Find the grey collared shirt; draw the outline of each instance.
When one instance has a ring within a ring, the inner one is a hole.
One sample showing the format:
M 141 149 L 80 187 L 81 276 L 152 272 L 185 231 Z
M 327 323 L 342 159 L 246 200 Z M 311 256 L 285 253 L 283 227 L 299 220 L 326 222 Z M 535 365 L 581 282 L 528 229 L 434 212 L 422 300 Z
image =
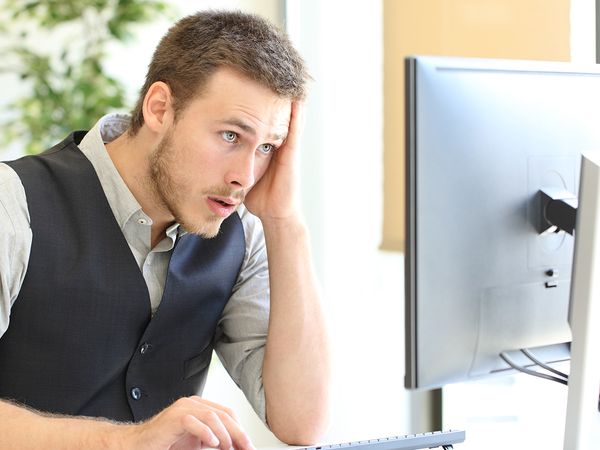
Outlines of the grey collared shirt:
M 241 388 L 259 416 L 265 422 L 265 402 L 262 381 L 262 364 L 268 327 L 269 305 L 269 282 L 266 249 L 262 227 L 259 220 L 242 206 L 238 210 L 245 233 L 246 251 L 243 263 L 231 297 L 223 312 L 217 331 L 215 350 L 232 378 Z M 113 114 L 102 117 L 85 136 L 78 146 L 94 167 L 113 213 L 126 239 L 146 282 L 153 313 L 158 307 L 163 293 L 170 255 L 178 235 L 186 232 L 176 223 L 167 229 L 165 237 L 153 249 L 151 245 L 151 219 L 143 210 L 119 174 L 108 154 L 104 144 L 111 141 L 124 132 L 129 124 L 129 116 L 122 114 Z M 32 235 L 25 191 L 17 174 L 8 166 L 0 163 L 0 339 L 10 324 L 10 310 L 18 296 L 27 269 L 32 239 Z

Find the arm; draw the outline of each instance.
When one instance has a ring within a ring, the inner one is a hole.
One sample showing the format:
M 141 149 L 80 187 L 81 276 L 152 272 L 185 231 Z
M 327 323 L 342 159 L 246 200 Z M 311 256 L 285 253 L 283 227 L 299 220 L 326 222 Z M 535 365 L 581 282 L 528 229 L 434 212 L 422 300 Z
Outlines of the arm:
M 324 432 L 328 417 L 329 356 L 326 329 L 309 255 L 307 233 L 302 223 L 296 219 L 264 225 L 270 271 L 271 301 L 271 310 L 263 370 L 263 381 L 265 390 L 267 419 L 272 430 L 283 441 L 299 445 L 306 445 L 316 442 Z
M 117 439 L 116 425 L 101 421 L 45 416 L 25 408 L 0 400 L 0 447 L 7 450 L 23 450 L 49 448 L 63 449 L 65 450 L 86 448 L 93 449 L 118 449 L 118 441 L 113 443 L 110 439 Z
M 18 176 L 9 166 L 0 163 L 0 339 L 8 327 L 11 308 L 18 295 L 27 270 L 32 238 L 30 226 L 30 219 L 24 189 Z
M 271 306 L 268 335 L 263 365 L 263 382 L 265 391 L 267 420 L 270 428 L 279 439 L 290 444 L 304 445 L 315 442 L 324 432 L 328 420 L 330 371 L 329 348 L 326 327 L 310 256 L 307 231 L 301 220 L 294 201 L 296 186 L 297 151 L 303 105 L 293 102 L 289 131 L 284 145 L 276 152 L 265 175 L 246 197 L 246 206 L 262 220 L 268 255 Z
M 30 219 L 24 190 L 20 180 L 14 171 L 5 164 L 0 164 L 0 250 L 0 339 L 9 326 L 9 320 L 11 308 L 18 295 L 27 269 L 32 237 L 29 223 Z M 14 449 L 71 448 L 109 448 L 107 439 L 110 423 L 52 418 L 0 399 L 0 448 L 10 450 Z
M 7 450 L 36 450 L 48 448 L 64 450 L 78 450 L 82 449 L 95 450 L 190 450 L 202 447 L 218 447 L 223 450 L 237 449 L 242 450 L 254 450 L 248 437 L 239 426 L 232 411 L 197 397 L 188 397 L 179 400 L 148 421 L 140 424 L 120 424 L 101 419 L 84 418 L 44 414 L 0 400 L 0 448 Z

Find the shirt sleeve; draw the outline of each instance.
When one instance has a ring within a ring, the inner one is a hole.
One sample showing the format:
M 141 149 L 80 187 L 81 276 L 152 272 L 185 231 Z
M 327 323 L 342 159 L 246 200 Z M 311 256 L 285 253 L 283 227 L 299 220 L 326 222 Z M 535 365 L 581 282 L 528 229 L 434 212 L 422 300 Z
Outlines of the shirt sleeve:
M 262 379 L 262 367 L 268 328 L 270 296 L 266 246 L 260 220 L 242 207 L 239 212 L 243 224 L 246 241 L 246 253 L 239 276 L 233 289 L 233 293 L 224 310 L 217 329 L 215 350 L 224 366 L 234 381 L 242 390 L 255 411 L 266 425 L 265 397 Z
M 31 248 L 32 236 L 29 215 L 24 188 L 18 175 L 6 164 L 0 164 L 0 338 L 5 332 L 9 326 L 10 310 L 20 291 L 27 268 Z

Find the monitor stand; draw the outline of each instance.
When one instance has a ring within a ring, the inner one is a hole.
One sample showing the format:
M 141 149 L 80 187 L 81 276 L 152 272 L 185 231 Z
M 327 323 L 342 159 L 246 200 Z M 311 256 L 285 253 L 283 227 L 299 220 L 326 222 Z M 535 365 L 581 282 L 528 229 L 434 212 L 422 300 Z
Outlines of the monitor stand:
M 600 449 L 600 257 L 600 153 L 583 154 L 582 159 L 578 213 L 575 240 L 575 247 L 569 320 L 572 332 L 571 357 L 571 368 L 569 377 L 567 410 L 565 427 L 564 450 L 585 450 Z

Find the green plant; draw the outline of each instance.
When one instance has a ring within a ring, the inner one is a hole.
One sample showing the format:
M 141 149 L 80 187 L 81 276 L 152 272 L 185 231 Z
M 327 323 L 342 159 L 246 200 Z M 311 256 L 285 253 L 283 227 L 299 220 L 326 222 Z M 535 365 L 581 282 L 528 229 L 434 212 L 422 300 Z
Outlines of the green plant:
M 1 25 L 0 30 L 13 43 L 3 50 L 4 63 L 0 63 L 0 71 L 16 73 L 31 89 L 31 95 L 16 100 L 8 105 L 9 120 L 2 124 L 0 134 L 6 143 L 18 140 L 24 143 L 26 153 L 37 153 L 63 138 L 72 130 L 89 128 L 100 117 L 107 112 L 125 107 L 125 90 L 120 81 L 105 72 L 103 64 L 107 57 L 107 44 L 115 40 L 123 42 L 131 38 L 133 25 L 149 21 L 162 13 L 169 13 L 166 3 L 160 0 L 49 0 L 41 1 L 19 0 L 3 0 L 0 4 L 3 14 L 10 22 Z M 31 28 L 39 41 L 41 35 L 51 41 L 45 43 L 46 51 L 33 46 L 31 42 Z

